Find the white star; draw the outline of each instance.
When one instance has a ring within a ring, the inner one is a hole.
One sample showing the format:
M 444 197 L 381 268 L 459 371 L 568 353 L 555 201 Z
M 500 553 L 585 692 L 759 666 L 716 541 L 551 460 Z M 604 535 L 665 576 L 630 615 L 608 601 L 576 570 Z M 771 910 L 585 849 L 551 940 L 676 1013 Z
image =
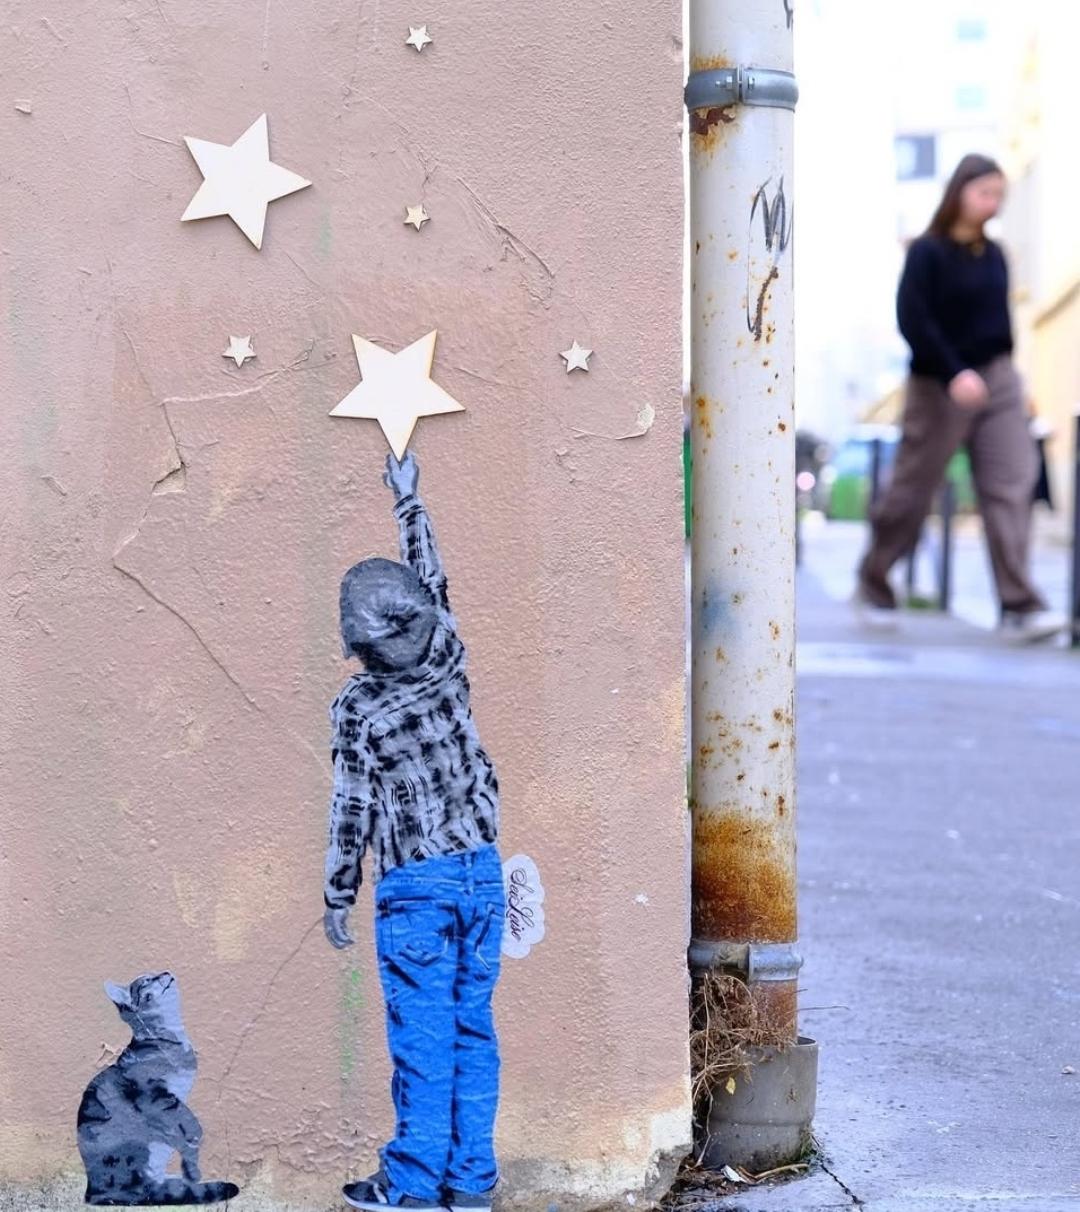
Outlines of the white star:
M 185 136 L 185 141 L 205 180 L 182 216 L 183 221 L 228 215 L 257 248 L 261 248 L 267 208 L 270 202 L 309 186 L 311 182 L 269 160 L 267 115 L 263 114 L 230 146 Z
M 569 350 L 561 352 L 560 356 L 566 361 L 566 368 L 567 374 L 576 369 L 588 371 L 588 359 L 592 354 L 593 350 L 582 348 L 575 339 Z
M 224 351 L 222 356 L 234 358 L 237 367 L 241 367 L 246 360 L 255 358 L 256 354 L 252 347 L 250 336 L 240 337 L 230 335 L 228 348 Z
M 362 380 L 332 411 L 329 415 L 377 420 L 393 452 L 399 460 L 403 458 L 419 417 L 464 411 L 464 407 L 431 379 L 430 374 L 437 333 L 436 329 L 395 354 L 356 335 L 352 337 Z
M 428 28 L 426 24 L 420 27 L 409 27 L 410 35 L 406 40 L 406 44 L 414 46 L 418 52 L 421 52 L 426 45 L 434 41 L 428 34 Z
M 407 207 L 407 216 L 403 223 L 413 225 L 417 231 L 420 231 L 424 223 L 430 221 L 430 217 L 422 204 L 414 207 Z

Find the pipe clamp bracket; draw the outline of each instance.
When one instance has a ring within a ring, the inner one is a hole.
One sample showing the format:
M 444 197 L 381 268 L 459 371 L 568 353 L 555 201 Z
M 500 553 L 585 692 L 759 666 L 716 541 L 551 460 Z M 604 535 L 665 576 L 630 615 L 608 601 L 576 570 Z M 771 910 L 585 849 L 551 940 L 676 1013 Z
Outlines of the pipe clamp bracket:
M 798 97 L 798 88 L 795 76 L 790 72 L 754 67 L 734 67 L 690 72 L 684 91 L 684 100 L 688 110 L 720 108 L 738 104 L 795 110 Z
M 693 939 L 689 949 L 689 962 L 692 972 L 703 972 L 715 970 L 732 972 L 743 977 L 750 983 L 795 980 L 804 961 L 793 943 L 743 943 Z

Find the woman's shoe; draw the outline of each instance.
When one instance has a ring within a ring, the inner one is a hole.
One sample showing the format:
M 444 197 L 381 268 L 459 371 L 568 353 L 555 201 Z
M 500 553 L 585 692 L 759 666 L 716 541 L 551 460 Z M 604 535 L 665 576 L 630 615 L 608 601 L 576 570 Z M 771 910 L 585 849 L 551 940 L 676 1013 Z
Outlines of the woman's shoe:
M 871 601 L 863 589 L 858 587 L 852 599 L 852 604 L 859 621 L 868 629 L 880 632 L 894 632 L 900 629 L 899 611 L 894 607 L 886 607 L 878 605 Z
M 1068 621 L 1062 614 L 1049 610 L 1023 611 L 1004 611 L 997 630 L 1000 637 L 1009 642 L 1021 644 L 1039 642 L 1049 640 L 1064 631 L 1068 626 Z

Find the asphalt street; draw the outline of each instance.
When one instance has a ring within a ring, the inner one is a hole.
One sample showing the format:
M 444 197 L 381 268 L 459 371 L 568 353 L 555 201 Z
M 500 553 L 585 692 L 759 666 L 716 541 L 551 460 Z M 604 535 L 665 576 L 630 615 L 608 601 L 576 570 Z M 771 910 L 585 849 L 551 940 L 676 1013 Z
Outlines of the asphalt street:
M 807 1179 L 716 1200 L 715 1212 L 820 1212 L 856 1208 L 885 1212 L 1075 1212 L 1080 1211 L 1080 656 L 1063 647 L 1011 648 L 972 623 L 990 624 L 994 613 L 976 536 L 968 536 L 957 570 L 961 619 L 913 613 L 895 636 L 864 631 L 845 601 L 862 535 L 859 528 L 829 526 L 809 534 L 800 582 L 799 714 L 800 930 L 805 963 L 800 996 L 802 1029 L 822 1045 L 816 1127 L 825 1160 Z M 1066 552 L 1041 548 L 1035 565 L 1053 598 L 1064 600 Z

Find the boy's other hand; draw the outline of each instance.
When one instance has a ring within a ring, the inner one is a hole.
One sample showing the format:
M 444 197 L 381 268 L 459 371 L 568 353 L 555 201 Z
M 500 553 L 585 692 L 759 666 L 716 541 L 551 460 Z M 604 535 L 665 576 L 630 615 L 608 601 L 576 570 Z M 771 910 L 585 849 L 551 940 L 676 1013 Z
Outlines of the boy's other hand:
M 331 908 L 327 907 L 324 913 L 323 925 L 325 934 L 328 940 L 335 949 L 344 949 L 354 944 L 355 940 L 348 928 L 349 908 Z
M 415 494 L 417 487 L 419 470 L 415 455 L 411 452 L 407 452 L 405 458 L 399 463 L 393 453 L 388 454 L 386 462 L 386 469 L 383 479 L 387 486 L 393 489 L 398 499 Z

